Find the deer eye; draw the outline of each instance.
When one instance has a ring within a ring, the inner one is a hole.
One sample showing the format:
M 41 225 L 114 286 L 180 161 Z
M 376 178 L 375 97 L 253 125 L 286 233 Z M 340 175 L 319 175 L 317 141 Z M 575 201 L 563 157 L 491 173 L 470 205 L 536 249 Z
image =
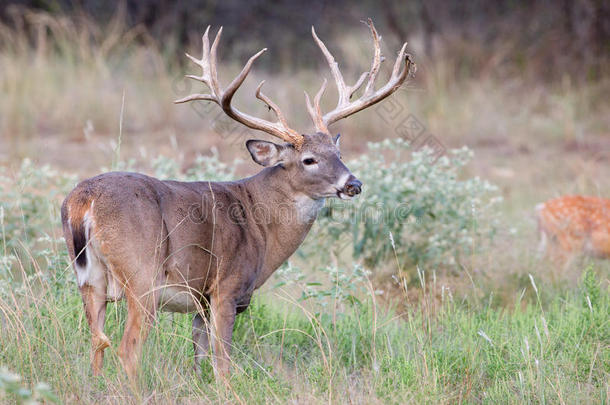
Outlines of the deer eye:
M 312 165 L 317 163 L 317 161 L 313 158 L 307 158 L 303 160 L 303 164 L 308 165 Z

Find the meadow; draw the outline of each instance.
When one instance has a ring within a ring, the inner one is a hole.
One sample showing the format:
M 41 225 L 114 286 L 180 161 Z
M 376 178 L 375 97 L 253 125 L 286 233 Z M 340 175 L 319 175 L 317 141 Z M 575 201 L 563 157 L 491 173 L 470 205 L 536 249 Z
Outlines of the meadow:
M 89 331 L 60 228 L 59 209 L 62 199 L 78 181 L 105 170 L 137 170 L 163 178 L 225 180 L 255 173 L 243 144 L 246 138 L 261 136 L 231 127 L 208 105 L 175 106 L 170 102 L 192 90 L 182 76 L 194 68 L 173 58 L 169 48 L 117 19 L 105 26 L 32 12 L 24 16 L 35 35 L 0 25 L 0 316 L 0 403 L 118 403 L 609 403 L 610 397 L 609 261 L 577 256 L 564 261 L 538 255 L 534 204 L 562 194 L 610 195 L 610 105 L 604 96 L 610 89 L 610 77 L 580 82 L 568 77 L 546 82 L 533 77 L 536 60 L 516 66 L 503 64 L 508 42 L 490 54 L 454 41 L 434 59 L 427 59 L 416 37 L 413 43 L 419 69 L 416 80 L 379 107 L 357 115 L 338 126 L 346 163 L 365 183 L 364 193 L 350 206 L 329 201 L 302 247 L 256 295 L 250 308 L 238 317 L 234 338 L 232 378 L 227 386 L 216 382 L 209 364 L 199 377 L 192 369 L 191 315 L 161 313 L 144 348 L 138 385 L 132 385 L 121 370 L 116 351 L 126 317 L 125 302 L 109 304 L 106 331 L 114 345 L 106 351 L 104 376 L 93 378 L 89 366 Z M 268 91 L 298 127 L 307 127 L 302 90 L 314 92 L 326 70 L 264 72 L 256 69 L 239 93 L 240 107 L 265 114 L 252 95 L 257 81 L 267 79 Z M 346 76 L 355 77 L 367 63 L 368 33 L 358 30 L 332 45 L 342 49 Z M 401 124 L 412 119 L 444 146 L 442 158 L 401 136 Z M 228 51 L 222 55 L 224 81 L 241 68 Z M 460 63 L 463 58 L 474 61 L 470 67 Z M 388 37 L 387 49 L 397 48 Z

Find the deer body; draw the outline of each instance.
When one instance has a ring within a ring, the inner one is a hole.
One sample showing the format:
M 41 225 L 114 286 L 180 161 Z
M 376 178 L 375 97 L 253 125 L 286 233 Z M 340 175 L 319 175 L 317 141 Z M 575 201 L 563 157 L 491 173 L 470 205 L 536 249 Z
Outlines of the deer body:
M 312 225 L 323 198 L 316 200 L 306 197 L 296 198 L 288 182 L 283 181 L 284 169 L 276 166 L 264 170 L 256 176 L 241 181 L 224 183 L 204 182 L 185 183 L 159 180 L 136 173 L 108 173 L 86 180 L 77 186 L 65 201 L 62 213 L 66 238 L 71 258 L 84 248 L 85 263 L 75 262 L 79 287 L 85 293 L 99 296 L 97 319 L 103 324 L 105 302 L 121 298 L 127 289 L 142 306 L 142 322 L 151 322 L 157 309 L 178 312 L 189 312 L 208 309 L 209 305 L 231 306 L 230 311 L 241 312 L 247 308 L 252 294 L 300 245 Z M 144 338 L 127 333 L 121 345 L 121 352 L 131 352 L 130 340 Z M 75 246 L 74 239 L 87 240 L 88 246 Z M 207 351 L 208 342 L 203 346 L 196 342 L 196 351 Z M 107 340 L 100 327 L 96 332 L 101 340 Z M 73 235 L 75 231 L 87 233 L 85 237 Z M 225 321 L 232 324 L 233 320 L 230 314 Z M 269 188 L 268 184 L 276 184 L 278 188 Z M 133 334 L 139 334 L 141 330 L 133 329 Z M 95 367 L 101 368 L 101 359 Z
M 596 197 L 580 196 L 564 196 L 539 204 L 536 208 L 536 212 L 541 240 L 539 249 L 542 254 L 545 250 L 550 239 L 562 252 L 570 254 L 575 253 L 583 253 L 601 257 L 610 258 L 610 200 Z
M 186 55 L 202 69 L 202 76 L 188 76 L 207 85 L 211 93 L 189 95 L 176 103 L 201 100 L 216 102 L 229 117 L 251 128 L 266 132 L 286 142 L 282 144 L 250 139 L 246 145 L 254 161 L 266 168 L 254 176 L 234 182 L 189 182 L 163 181 L 137 173 L 108 173 L 83 181 L 67 197 L 62 207 L 63 230 L 69 253 L 74 265 L 87 319 L 92 335 L 92 368 L 95 375 L 102 372 L 104 350 L 111 343 L 104 333 L 106 302 L 126 298 L 128 315 L 118 354 L 129 378 L 135 378 L 141 347 L 157 311 L 196 312 L 193 322 L 193 341 L 197 368 L 212 347 L 214 370 L 217 376 L 227 376 L 230 364 L 229 355 L 235 316 L 249 305 L 252 294 L 303 242 L 326 198 L 333 197 L 348 199 L 360 193 L 362 185 L 342 162 L 339 150 L 338 136 L 332 137 L 327 126 L 376 103 L 396 91 L 415 69 L 403 46 L 398 54 L 389 82 L 378 90 L 373 87 L 382 59 L 377 33 L 370 19 L 368 23 L 374 41 L 375 53 L 370 71 L 363 74 L 354 86 L 346 85 L 334 59 L 312 29 L 313 36 L 327 59 L 339 92 L 338 107 L 323 116 L 319 102 L 325 88 L 326 80 L 312 102 L 307 95 L 307 108 L 317 131 L 311 135 L 301 134 L 290 128 L 277 105 L 261 92 L 262 82 L 255 95 L 276 113 L 277 122 L 271 122 L 240 112 L 231 105 L 232 97 L 245 79 L 254 61 L 264 50 L 251 57 L 238 76 L 223 90 L 217 78 L 216 53 L 222 27 L 210 48 L 207 29 L 203 37 L 203 55 L 201 59 Z M 363 84 L 367 77 L 368 82 L 361 96 L 352 102 L 350 98 Z

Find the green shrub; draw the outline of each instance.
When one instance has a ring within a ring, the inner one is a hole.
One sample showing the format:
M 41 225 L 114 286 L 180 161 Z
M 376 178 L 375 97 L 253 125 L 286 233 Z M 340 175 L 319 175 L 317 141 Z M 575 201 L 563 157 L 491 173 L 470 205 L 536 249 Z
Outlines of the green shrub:
M 299 301 L 311 301 L 320 309 L 324 309 L 331 303 L 344 305 L 361 304 L 359 298 L 366 294 L 366 282 L 370 272 L 359 265 L 355 264 L 351 271 L 335 266 L 320 266 L 307 269 L 307 275 L 291 263 L 287 262 L 275 272 L 275 277 L 280 281 L 274 285 L 274 289 L 285 286 L 298 286 L 302 289 Z
M 12 294 L 23 294 L 25 288 L 35 282 L 50 282 L 59 289 L 74 276 L 68 265 L 67 250 L 61 234 L 60 207 L 62 201 L 76 183 L 76 177 L 58 172 L 47 165 L 38 167 L 30 159 L 25 159 L 17 171 L 11 174 L 7 168 L 0 168 L 0 297 Z M 45 268 L 54 269 L 52 273 L 40 271 Z
M 403 267 L 453 265 L 464 255 L 473 253 L 493 237 L 497 226 L 496 214 L 498 204 L 501 200 L 497 187 L 477 177 L 461 179 L 463 168 L 473 158 L 473 152 L 466 148 L 452 150 L 437 160 L 430 149 L 410 151 L 408 143 L 400 138 L 376 143 L 369 143 L 367 152 L 347 164 L 350 169 L 364 184 L 362 194 L 352 201 L 331 200 L 320 215 L 309 243 L 308 249 L 325 250 L 317 248 L 321 245 L 340 247 L 351 245 L 353 256 L 364 259 L 366 267 L 374 267 L 396 255 Z
M 41 382 L 37 384 L 31 389 L 23 384 L 21 376 L 10 372 L 6 368 L 2 367 L 0 370 L 0 400 L 8 398 L 11 398 L 19 404 L 25 403 L 30 404 L 36 404 L 41 401 L 59 404 L 59 400 L 52 391 L 50 387 L 45 383 Z
M 152 169 L 155 177 L 162 179 L 173 179 L 185 181 L 227 181 L 235 179 L 235 170 L 240 160 L 236 160 L 230 164 L 224 163 L 219 160 L 218 150 L 212 148 L 212 155 L 197 155 L 193 164 L 187 170 L 182 170 L 182 166 L 181 162 L 164 156 L 159 156 L 152 161 Z
M 0 242 L 3 253 L 7 250 L 24 247 L 31 247 L 36 242 L 36 238 L 50 233 L 60 225 L 60 205 L 63 199 L 76 183 L 76 177 L 60 173 L 47 165 L 37 166 L 30 159 L 25 159 L 16 173 L 12 174 L 6 169 L 0 167 L 0 229 L 1 235 Z

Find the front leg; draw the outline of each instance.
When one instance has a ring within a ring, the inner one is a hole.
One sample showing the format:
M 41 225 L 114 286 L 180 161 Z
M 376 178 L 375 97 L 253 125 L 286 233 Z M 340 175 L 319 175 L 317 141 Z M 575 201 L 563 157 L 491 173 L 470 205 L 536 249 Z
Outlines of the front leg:
M 209 350 L 209 334 L 210 330 L 209 311 L 205 310 L 203 314 L 199 312 L 194 316 L 193 320 L 192 331 L 194 351 L 195 371 L 199 374 L 201 374 L 201 365 L 203 360 L 208 356 Z
M 212 336 L 213 362 L 216 379 L 228 377 L 230 369 L 230 354 L 232 342 L 232 336 L 236 313 L 236 307 L 235 300 L 221 294 L 212 297 L 211 302 Z

